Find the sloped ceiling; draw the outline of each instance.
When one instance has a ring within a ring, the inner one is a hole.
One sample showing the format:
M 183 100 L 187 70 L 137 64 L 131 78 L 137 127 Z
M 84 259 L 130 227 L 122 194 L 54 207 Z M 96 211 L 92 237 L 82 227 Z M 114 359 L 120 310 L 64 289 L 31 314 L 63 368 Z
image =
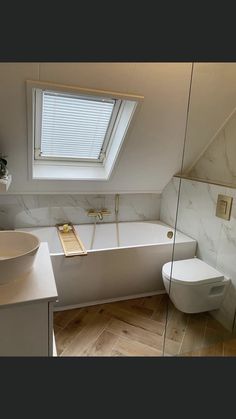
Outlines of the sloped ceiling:
M 84 193 L 161 192 L 174 174 L 180 170 L 183 146 L 191 68 L 191 63 L 20 63 L 0 63 L 0 83 L 1 87 L 0 104 L 0 152 L 8 156 L 8 167 L 14 179 L 8 193 Z M 25 83 L 27 79 L 53 82 L 92 88 L 144 95 L 144 101 L 130 128 L 119 157 L 111 177 L 108 181 L 33 181 L 28 179 L 27 164 L 27 137 L 26 94 Z
M 188 176 L 195 178 L 202 179 L 222 184 L 227 184 L 236 187 L 236 112 L 234 112 L 227 122 L 214 138 L 214 139 L 192 168 L 188 174 Z
M 218 138 L 218 135 L 227 124 L 228 120 L 236 108 L 236 63 L 194 63 L 190 102 L 184 159 L 184 173 L 190 174 L 203 154 L 205 154 L 209 148 L 213 150 L 215 146 L 211 143 Z M 214 166 L 215 176 L 219 168 L 218 177 L 224 176 L 219 173 L 223 170 L 219 166 L 224 153 L 223 148 L 218 156 L 218 160 L 214 162 Z M 206 173 L 204 169 L 200 177 L 204 177 Z M 233 153 L 230 157 L 235 159 Z M 205 159 L 205 166 L 208 159 Z M 199 175 L 200 167 L 199 165 L 198 170 Z M 231 142 L 233 145 L 233 138 Z

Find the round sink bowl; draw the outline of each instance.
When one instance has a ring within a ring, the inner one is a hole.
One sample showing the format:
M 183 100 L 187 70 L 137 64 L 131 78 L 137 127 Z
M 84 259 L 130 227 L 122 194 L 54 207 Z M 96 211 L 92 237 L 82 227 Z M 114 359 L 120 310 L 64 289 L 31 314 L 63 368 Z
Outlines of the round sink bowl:
M 36 255 L 40 245 L 40 241 L 34 234 L 26 232 L 20 231 L 15 231 L 12 230 L 8 231 L 0 231 L 0 285 L 10 282 L 14 280 L 22 278 L 25 274 L 29 272 L 33 266 Z

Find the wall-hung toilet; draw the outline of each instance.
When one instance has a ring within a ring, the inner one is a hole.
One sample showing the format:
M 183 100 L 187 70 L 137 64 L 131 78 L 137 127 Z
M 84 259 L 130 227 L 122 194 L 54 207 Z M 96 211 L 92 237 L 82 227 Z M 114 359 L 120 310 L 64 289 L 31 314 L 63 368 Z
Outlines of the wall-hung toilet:
M 196 313 L 218 309 L 221 305 L 226 293 L 227 288 L 230 282 L 230 279 L 225 277 L 224 275 L 203 261 L 195 257 L 191 259 L 181 260 L 167 263 L 162 266 L 162 276 L 165 288 L 171 300 L 177 309 L 186 313 Z

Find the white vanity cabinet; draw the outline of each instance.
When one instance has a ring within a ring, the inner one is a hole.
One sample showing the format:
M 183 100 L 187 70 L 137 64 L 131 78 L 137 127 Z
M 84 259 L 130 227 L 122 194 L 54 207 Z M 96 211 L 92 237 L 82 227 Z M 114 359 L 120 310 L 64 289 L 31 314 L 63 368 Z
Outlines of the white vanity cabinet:
M 7 284 L 0 286 L 0 356 L 51 356 L 55 355 L 55 347 L 53 329 L 53 305 L 58 297 L 49 251 L 47 243 L 41 243 L 35 261 L 33 269 L 25 277 Z

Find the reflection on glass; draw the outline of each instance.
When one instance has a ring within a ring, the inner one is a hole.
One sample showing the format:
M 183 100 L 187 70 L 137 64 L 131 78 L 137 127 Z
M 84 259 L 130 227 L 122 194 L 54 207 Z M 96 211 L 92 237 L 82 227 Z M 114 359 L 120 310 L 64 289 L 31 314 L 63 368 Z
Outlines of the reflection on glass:
M 205 180 L 212 182 L 236 186 L 236 167 L 235 163 L 236 147 L 236 63 L 195 63 L 194 67 L 191 91 L 190 104 L 190 108 L 188 120 L 183 168 L 181 174 L 194 178 Z
M 236 308 L 236 266 L 235 262 L 236 248 L 236 63 L 194 63 L 191 83 L 184 152 L 182 168 L 171 180 L 164 190 L 162 196 L 162 212 L 166 214 L 165 222 L 185 234 L 195 240 L 197 245 L 195 255 L 200 264 L 195 266 L 189 259 L 178 264 L 174 262 L 181 260 L 176 253 L 175 243 L 171 267 L 169 300 L 165 335 L 164 356 L 169 354 L 169 347 L 175 345 L 175 356 L 236 356 L 235 316 Z M 176 299 L 181 285 L 184 303 L 182 307 Z M 227 202 L 232 203 L 232 208 L 227 208 Z

